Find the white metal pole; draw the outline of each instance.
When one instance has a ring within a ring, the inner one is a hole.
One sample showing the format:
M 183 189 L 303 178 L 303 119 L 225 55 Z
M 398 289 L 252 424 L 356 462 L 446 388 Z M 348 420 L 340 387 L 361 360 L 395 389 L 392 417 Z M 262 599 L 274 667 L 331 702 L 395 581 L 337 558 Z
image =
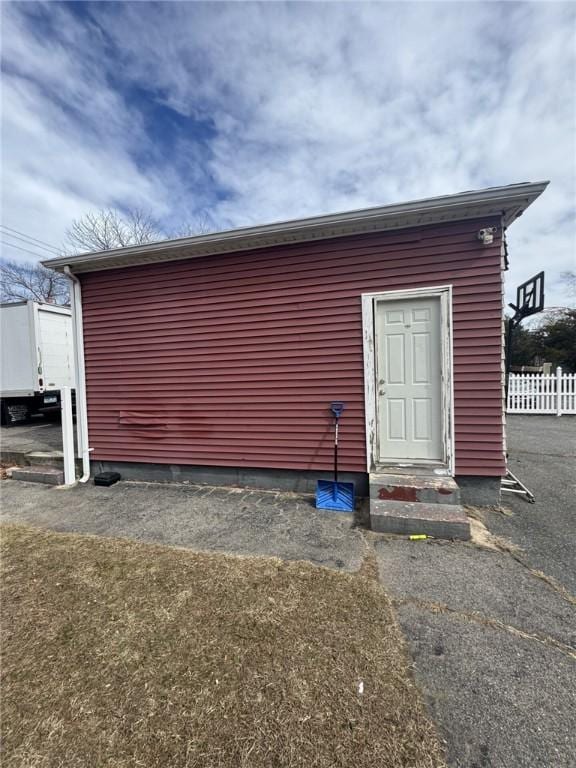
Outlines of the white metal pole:
M 75 461 L 74 438 L 74 433 L 72 411 L 72 405 L 71 388 L 65 385 L 61 390 L 62 441 L 63 445 L 64 463 L 64 479 L 65 485 L 73 485 L 75 482 Z
M 556 369 L 556 415 L 561 417 L 562 413 L 562 369 L 559 365 Z

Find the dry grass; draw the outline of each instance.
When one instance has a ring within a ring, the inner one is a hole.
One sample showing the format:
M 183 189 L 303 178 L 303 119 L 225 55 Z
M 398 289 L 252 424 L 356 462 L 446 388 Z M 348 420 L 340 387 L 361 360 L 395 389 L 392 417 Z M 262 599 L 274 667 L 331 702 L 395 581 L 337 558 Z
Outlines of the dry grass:
M 387 596 L 367 574 L 345 575 L 303 563 L 287 563 L 267 558 L 241 558 L 84 536 L 52 533 L 21 526 L 2 525 L 3 768 L 69 768 L 184 767 L 253 768 L 333 766 L 422 768 L 443 765 L 441 750 L 410 674 L 402 640 Z

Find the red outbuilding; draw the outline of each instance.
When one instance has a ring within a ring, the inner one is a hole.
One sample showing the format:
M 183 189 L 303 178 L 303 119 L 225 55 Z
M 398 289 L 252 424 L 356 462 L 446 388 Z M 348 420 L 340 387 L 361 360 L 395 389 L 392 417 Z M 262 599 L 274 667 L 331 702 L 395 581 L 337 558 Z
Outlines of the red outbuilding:
M 340 421 L 340 467 L 345 479 L 356 481 L 357 492 L 367 494 L 370 476 L 393 475 L 454 478 L 464 501 L 496 503 L 505 467 L 503 387 L 503 274 L 507 266 L 505 231 L 543 191 L 547 183 L 525 183 L 405 203 L 55 259 L 45 263 L 73 277 L 77 327 L 83 343 L 87 421 L 81 430 L 81 449 L 94 469 L 118 469 L 123 476 L 301 490 L 309 490 L 332 470 L 333 431 L 330 402 L 343 400 L 346 406 Z M 81 364 L 77 398 L 81 412 L 84 382 Z

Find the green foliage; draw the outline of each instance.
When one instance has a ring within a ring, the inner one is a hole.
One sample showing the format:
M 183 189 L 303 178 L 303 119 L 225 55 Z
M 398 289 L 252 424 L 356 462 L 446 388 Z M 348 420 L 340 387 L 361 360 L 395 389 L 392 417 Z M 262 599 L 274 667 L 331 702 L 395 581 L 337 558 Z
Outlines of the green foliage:
M 576 309 L 563 309 L 548 316 L 544 321 L 534 332 L 538 344 L 544 351 L 545 359 L 552 363 L 554 367 L 560 366 L 567 372 L 576 372 Z
M 542 351 L 538 341 L 532 332 L 520 326 L 515 328 L 513 333 L 512 354 L 511 364 L 515 366 L 530 365 L 534 365 L 538 364 Z
M 521 327 L 515 329 L 512 350 L 512 365 L 516 366 L 525 365 L 536 365 L 546 362 L 552 363 L 553 368 L 560 365 L 565 372 L 576 372 L 576 309 L 567 308 L 547 313 L 538 326 L 532 329 L 528 329 Z

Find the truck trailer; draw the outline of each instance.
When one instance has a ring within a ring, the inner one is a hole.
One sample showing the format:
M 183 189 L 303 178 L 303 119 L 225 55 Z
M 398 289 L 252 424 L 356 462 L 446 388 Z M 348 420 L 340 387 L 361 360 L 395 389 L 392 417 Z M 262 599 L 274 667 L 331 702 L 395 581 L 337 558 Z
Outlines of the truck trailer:
M 0 372 L 1 421 L 6 427 L 24 423 L 34 414 L 57 409 L 60 403 L 60 391 L 63 386 L 74 387 L 74 353 L 71 308 L 29 301 L 0 304 L 1 363 Z

